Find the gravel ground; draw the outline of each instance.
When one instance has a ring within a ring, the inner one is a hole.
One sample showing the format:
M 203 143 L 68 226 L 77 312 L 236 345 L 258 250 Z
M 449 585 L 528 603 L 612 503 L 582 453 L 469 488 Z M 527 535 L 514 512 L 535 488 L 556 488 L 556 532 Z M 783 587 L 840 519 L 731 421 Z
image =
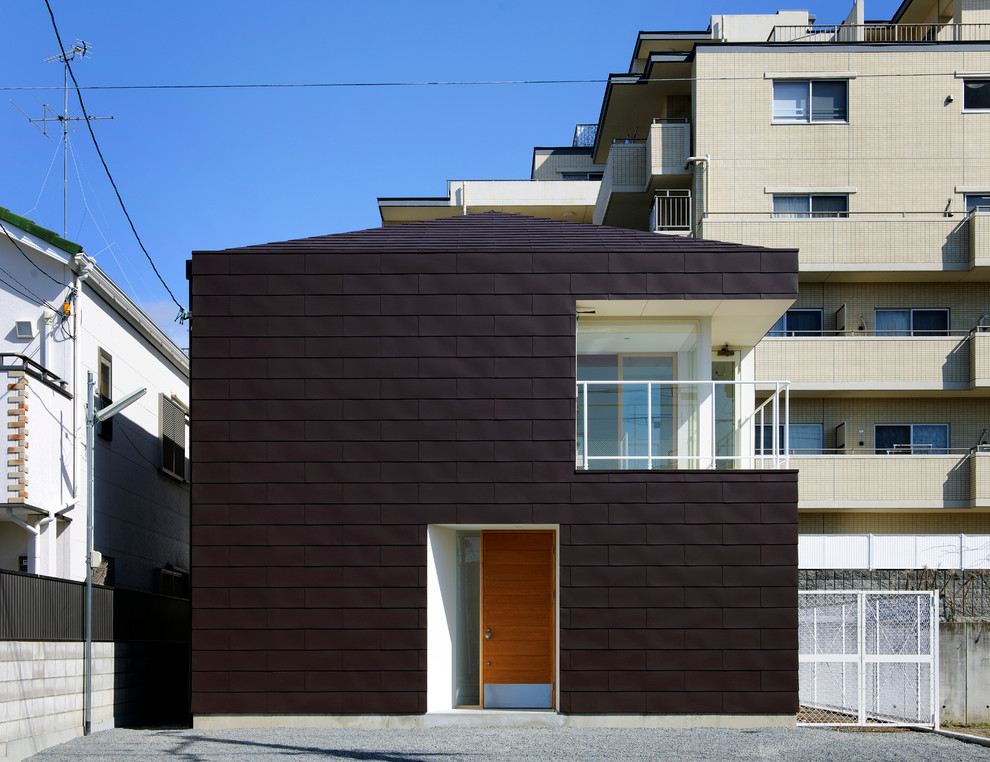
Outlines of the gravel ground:
M 199 730 L 137 730 L 117 729 L 79 738 L 30 757 L 33 761 L 96 760 L 264 760 L 291 755 L 295 760 L 384 760 L 388 762 L 419 760 L 426 762 L 485 760 L 778 760 L 782 762 L 869 762 L 990 760 L 990 749 L 924 732 L 854 732 L 805 728 L 770 728 L 746 730 L 706 729 L 675 730 L 543 728 L 527 729 L 463 728 L 437 728 L 410 730 L 343 730 L 289 729 L 205 731 Z

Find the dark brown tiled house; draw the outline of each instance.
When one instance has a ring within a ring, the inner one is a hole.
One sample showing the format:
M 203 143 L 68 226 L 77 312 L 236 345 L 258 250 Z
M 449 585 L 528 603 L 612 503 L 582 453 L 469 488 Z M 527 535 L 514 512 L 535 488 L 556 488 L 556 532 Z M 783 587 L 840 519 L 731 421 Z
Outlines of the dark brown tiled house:
M 751 349 L 792 302 L 797 292 L 797 253 L 494 213 L 196 254 L 192 257 L 192 457 L 193 711 L 200 727 L 243 715 L 415 714 L 449 712 L 461 706 L 550 708 L 563 715 L 747 714 L 756 722 L 792 720 L 797 709 L 797 473 L 781 467 L 772 403 L 757 409 L 773 389 L 752 379 Z

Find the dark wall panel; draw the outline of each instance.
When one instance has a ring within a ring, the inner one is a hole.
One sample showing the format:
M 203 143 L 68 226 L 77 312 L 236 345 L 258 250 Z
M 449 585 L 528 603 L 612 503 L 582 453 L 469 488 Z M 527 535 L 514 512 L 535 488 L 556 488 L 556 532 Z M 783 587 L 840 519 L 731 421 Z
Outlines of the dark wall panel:
M 397 232 L 391 229 L 193 255 L 192 403 L 193 709 L 195 713 L 415 713 L 426 711 L 426 525 L 433 523 L 558 523 L 560 544 L 560 709 L 565 712 L 796 712 L 797 480 L 795 472 L 574 472 L 574 300 L 602 294 L 615 298 L 760 298 L 761 292 L 796 293 L 796 254 L 766 260 L 763 250 L 679 239 L 502 215 L 475 215 Z

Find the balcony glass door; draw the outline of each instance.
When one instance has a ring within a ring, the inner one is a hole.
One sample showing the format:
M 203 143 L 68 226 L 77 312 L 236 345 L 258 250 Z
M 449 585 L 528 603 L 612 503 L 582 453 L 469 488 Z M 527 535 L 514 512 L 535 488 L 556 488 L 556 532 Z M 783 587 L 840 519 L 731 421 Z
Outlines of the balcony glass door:
M 646 468 L 649 464 L 648 454 L 658 458 L 668 458 L 677 454 L 674 436 L 675 404 L 674 387 L 669 384 L 654 385 L 644 384 L 625 384 L 621 386 L 620 454 L 623 458 L 620 468 Z M 671 381 L 675 379 L 675 357 L 667 354 L 652 355 L 619 355 L 620 379 L 626 381 Z M 662 461 L 651 464 L 653 468 L 676 468 L 676 461 Z

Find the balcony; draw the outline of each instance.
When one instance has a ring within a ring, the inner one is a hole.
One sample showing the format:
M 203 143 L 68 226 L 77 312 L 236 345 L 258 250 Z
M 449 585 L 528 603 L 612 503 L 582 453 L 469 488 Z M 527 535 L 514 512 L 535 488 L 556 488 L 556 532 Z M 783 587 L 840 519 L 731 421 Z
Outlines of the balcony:
M 990 385 L 990 333 L 973 333 L 952 336 L 935 336 L 895 337 L 856 335 L 849 336 L 766 338 L 755 348 L 755 373 L 760 377 L 788 377 L 792 391 L 816 390 L 966 390 Z
M 791 456 L 790 466 L 799 469 L 799 510 L 861 509 L 880 510 L 915 509 L 962 509 L 990 506 L 990 452 L 967 452 L 939 455 L 875 455 L 871 454 Z
M 894 43 L 981 41 L 990 40 L 990 23 L 933 23 L 911 24 L 889 23 L 871 23 L 866 24 L 810 25 L 785 25 L 775 26 L 768 37 L 768 42 L 780 42 L 847 43 L 851 42 Z
M 786 438 L 789 398 L 785 382 L 669 381 L 578 381 L 577 386 L 576 411 L 576 467 L 580 470 L 642 470 L 751 468 L 762 469 L 788 468 L 788 443 Z M 756 385 L 772 387 L 774 393 L 754 408 L 752 400 Z M 758 432 L 771 432 L 765 448 L 757 448 Z
M 641 194 L 648 190 L 654 177 L 688 176 L 692 170 L 685 165 L 690 155 L 691 135 L 691 124 L 685 120 L 654 119 L 646 140 L 632 138 L 614 140 L 610 148 L 595 208 L 593 220 L 597 225 L 603 222 L 614 194 Z
M 883 274 L 889 278 L 892 272 L 964 272 L 990 266 L 990 213 L 980 210 L 961 217 L 904 214 L 898 216 L 851 213 L 844 217 L 774 218 L 764 213 L 732 216 L 706 217 L 700 225 L 699 237 L 772 247 L 798 247 L 801 273 L 859 272 Z

